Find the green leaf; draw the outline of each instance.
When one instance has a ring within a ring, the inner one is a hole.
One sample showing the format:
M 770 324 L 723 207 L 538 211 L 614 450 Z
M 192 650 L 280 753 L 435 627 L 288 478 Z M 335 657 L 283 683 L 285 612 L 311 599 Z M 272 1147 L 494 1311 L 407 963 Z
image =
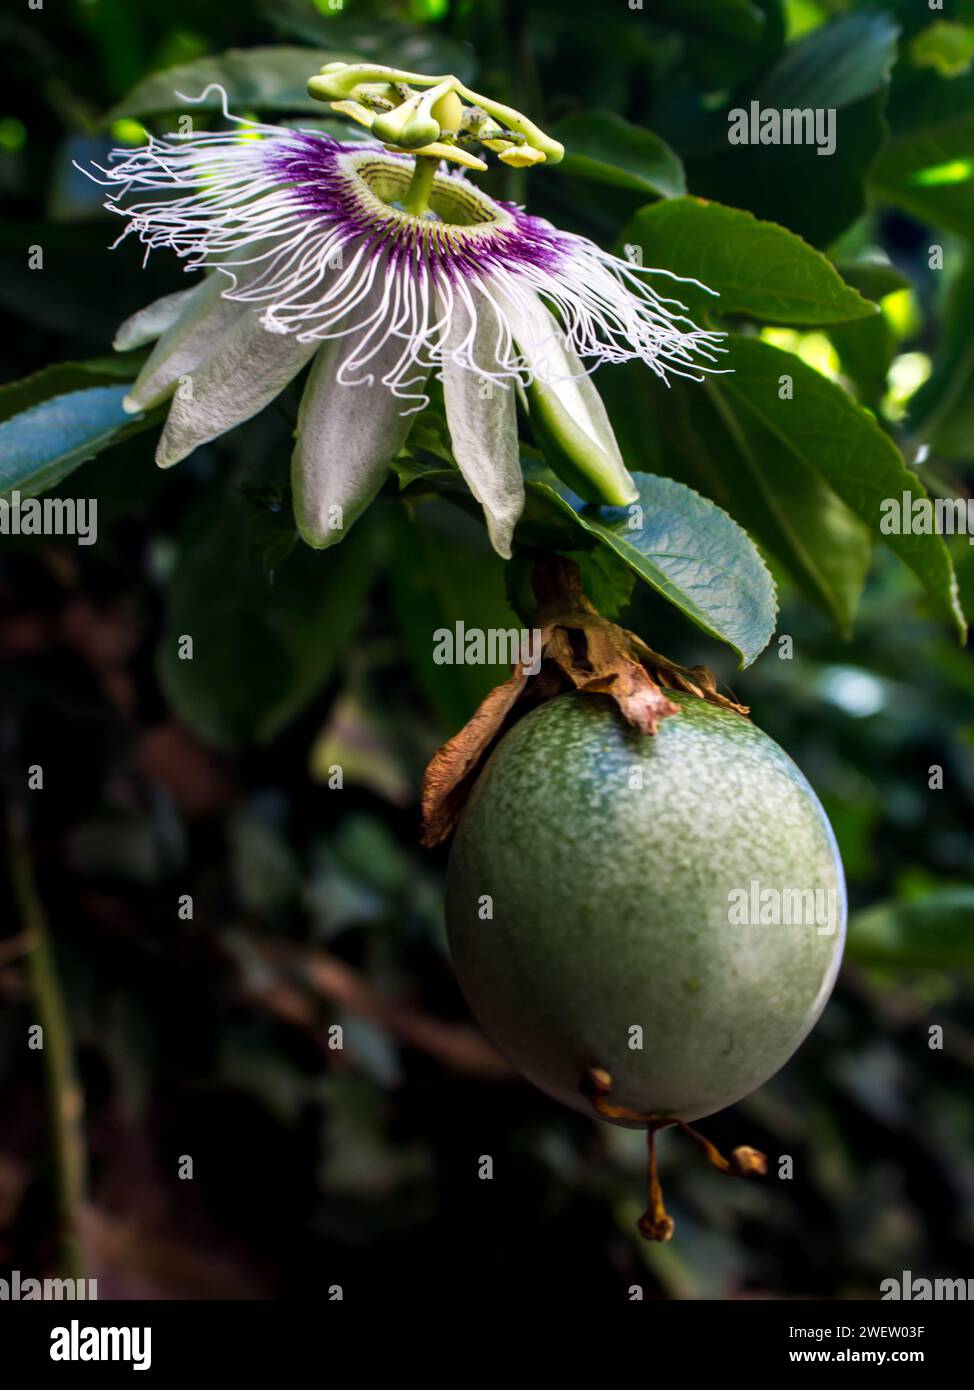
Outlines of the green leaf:
M 731 646 L 748 666 L 771 639 L 776 616 L 775 588 L 765 564 L 748 536 L 724 511 L 688 487 L 664 477 L 634 473 L 640 497 L 630 508 L 612 508 L 583 503 L 550 469 L 530 455 L 521 459 L 526 481 L 526 507 L 514 537 L 518 549 L 570 552 L 613 605 L 620 606 L 627 598 L 614 565 L 589 558 L 588 569 L 575 552 L 599 546 L 672 603 L 703 632 Z M 469 497 L 454 471 L 428 471 L 403 484 L 407 496 L 443 496 L 469 510 Z M 449 566 L 450 585 L 457 583 L 464 566 L 457 561 Z
M 843 375 L 855 385 L 858 401 L 874 412 L 879 410 L 886 391 L 888 374 L 896 352 L 897 340 L 892 328 L 885 315 L 880 314 L 872 318 L 844 325 L 836 325 L 828 328 L 828 335 L 838 355 Z
M 229 108 L 236 114 L 249 110 L 327 112 L 327 106 L 308 95 L 306 83 L 326 63 L 338 60 L 352 61 L 355 56 L 352 52 L 280 46 L 230 50 L 151 74 L 136 86 L 106 117 L 109 122 L 125 117 L 146 118 L 181 110 L 187 105 L 183 98 L 200 97 L 209 84 L 217 84 L 225 90 Z M 219 92 L 212 90 L 202 101 L 192 102 L 192 110 L 222 110 L 222 99 Z
M 86 362 L 67 362 L 50 366 L 24 379 L 0 386 L 0 421 L 6 421 L 21 412 L 61 394 L 95 385 L 119 382 L 123 383 L 133 380 L 144 360 L 141 354 L 129 354 L 96 359 Z
M 733 205 L 744 205 L 760 217 L 787 226 L 816 246 L 827 246 L 862 213 L 865 205 L 865 174 L 887 135 L 883 117 L 891 66 L 895 58 L 897 28 L 886 15 L 855 14 L 823 27 L 786 49 L 756 88 L 751 87 L 732 98 L 723 112 L 713 115 L 711 144 L 694 159 L 686 158 L 690 186 L 699 194 Z M 814 145 L 729 145 L 727 111 L 741 106 L 747 111 L 753 98 L 765 109 L 835 109 L 836 148 L 831 155 L 820 155 Z
M 636 572 L 606 545 L 599 545 L 592 549 L 569 554 L 578 565 L 585 593 L 603 617 L 616 620 L 624 608 L 630 603 L 636 579 Z
M 857 914 L 850 920 L 847 950 L 851 958 L 863 963 L 911 969 L 969 969 L 974 967 L 974 887 L 960 887 L 931 892 L 919 899 L 884 903 Z
M 974 254 L 970 254 L 950 290 L 944 322 L 943 337 L 933 374 L 909 402 L 912 432 L 932 446 L 935 455 L 951 461 L 970 460 L 974 455 L 974 337 L 970 331 L 974 318 Z
M 850 636 L 871 560 L 871 537 L 867 528 L 806 460 L 783 454 L 778 439 L 751 411 L 736 409 L 733 394 L 714 381 L 706 386 L 727 436 L 725 465 L 730 489 L 737 493 L 736 517 L 783 560 L 807 595 L 832 618 L 842 636 Z
M 551 133 L 565 145 L 565 158 L 557 168 L 567 174 L 657 197 L 670 198 L 686 192 L 686 183 L 682 163 L 672 149 L 652 132 L 631 123 L 611 112 L 595 111 L 570 115 L 556 124 Z
M 728 362 L 734 373 L 721 378 L 721 388 L 774 435 L 789 461 L 794 457 L 814 469 L 871 531 L 913 570 L 939 611 L 954 623 L 962 637 L 967 633 L 949 553 L 941 536 L 917 534 L 881 534 L 881 505 L 886 498 L 924 498 L 927 494 L 918 477 L 907 469 L 898 450 L 872 417 L 849 397 L 847 393 L 794 356 L 750 337 L 730 337 Z M 779 380 L 782 375 L 791 376 L 794 386 L 793 399 L 780 399 Z
M 836 269 L 843 280 L 865 298 L 875 301 L 879 301 L 888 295 L 912 286 L 910 280 L 892 265 L 882 262 L 865 260 L 836 262 Z
M 583 505 L 553 479 L 536 474 L 528 479 L 528 491 L 568 514 L 574 514 L 580 527 L 606 545 L 638 575 L 705 633 L 728 644 L 739 654 L 741 666 L 749 665 L 766 646 L 773 632 L 777 613 L 773 580 L 748 535 L 721 509 L 688 487 L 669 478 L 637 473 L 638 501 L 625 509 Z
M 159 412 L 133 416 L 123 411 L 121 403 L 137 374 L 138 364 L 122 358 L 55 365 L 19 382 L 0 387 L 0 497 L 17 490 L 23 498 L 33 497 L 57 485 L 80 465 L 118 442 L 154 425 Z
M 890 114 L 893 134 L 869 171 L 869 183 L 879 197 L 925 220 L 970 238 L 974 225 L 974 74 L 948 81 L 924 73 L 895 92 Z
M 326 684 L 355 631 L 373 570 L 373 519 L 362 519 L 339 549 L 319 553 L 297 543 L 271 576 L 263 561 L 279 535 L 294 532 L 289 518 L 257 509 L 237 490 L 214 489 L 199 502 L 185 525 L 170 586 L 165 624 L 157 653 L 158 678 L 174 713 L 206 742 L 225 748 L 270 741 Z M 180 641 L 192 637 L 192 659 L 180 658 Z
M 721 297 L 715 300 L 690 285 L 676 285 L 671 293 L 694 306 L 703 304 L 716 314 L 740 314 L 771 323 L 805 325 L 844 322 L 877 313 L 876 307 L 843 282 L 833 264 L 795 234 L 778 225 L 756 219 L 751 213 L 693 197 L 680 197 L 642 209 L 623 232 L 622 242 L 642 248 L 643 265 L 659 266 L 687 279 L 696 278 Z M 661 294 L 670 292 L 660 285 Z
M 828 335 L 839 356 L 843 375 L 854 384 L 859 401 L 874 412 L 879 410 L 886 391 L 888 374 L 897 349 L 897 337 L 885 314 L 877 314 L 871 318 L 829 328 Z M 866 298 L 875 302 L 909 287 L 911 282 L 890 264 L 874 261 L 837 262 L 837 268 L 844 280 Z
M 974 28 L 941 19 L 932 23 L 915 36 L 909 45 L 909 55 L 913 64 L 919 67 L 933 67 L 941 77 L 952 79 L 970 72 L 974 58 Z
M 635 365 L 603 373 L 600 384 L 620 446 L 634 468 L 663 472 L 696 488 L 728 512 L 745 530 L 776 556 L 809 599 L 829 615 L 843 634 L 850 634 L 870 562 L 871 540 L 869 531 L 810 466 L 784 452 L 775 436 L 749 410 L 741 409 L 721 385 L 730 378 L 714 377 L 703 386 L 676 381 L 668 388 L 655 381 L 646 381 L 646 371 Z
M 898 25 L 884 13 L 848 15 L 815 31 L 787 48 L 778 61 L 758 86 L 754 94 L 763 106 L 786 108 L 849 107 L 868 97 L 887 82 L 897 55 Z

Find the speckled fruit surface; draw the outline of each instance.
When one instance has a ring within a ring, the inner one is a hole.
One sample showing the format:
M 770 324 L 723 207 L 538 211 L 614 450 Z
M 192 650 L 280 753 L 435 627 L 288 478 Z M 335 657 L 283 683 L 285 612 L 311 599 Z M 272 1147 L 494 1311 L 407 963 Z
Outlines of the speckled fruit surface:
M 539 706 L 510 729 L 487 761 L 463 814 L 452 846 L 447 883 L 447 922 L 454 965 L 471 1009 L 494 1043 L 542 1090 L 589 1115 L 592 1107 L 579 1088 L 587 1068 L 606 1068 L 614 1079 L 612 1101 L 642 1112 L 693 1119 L 723 1108 L 756 1089 L 788 1060 L 815 1023 L 833 987 L 845 937 L 846 897 L 841 859 L 826 815 L 803 774 L 779 746 L 749 720 L 689 696 L 667 692 L 681 708 L 648 737 L 629 728 L 607 697 L 567 694 Z M 787 915 L 790 901 L 794 925 L 766 920 Z M 749 921 L 759 904 L 766 921 Z

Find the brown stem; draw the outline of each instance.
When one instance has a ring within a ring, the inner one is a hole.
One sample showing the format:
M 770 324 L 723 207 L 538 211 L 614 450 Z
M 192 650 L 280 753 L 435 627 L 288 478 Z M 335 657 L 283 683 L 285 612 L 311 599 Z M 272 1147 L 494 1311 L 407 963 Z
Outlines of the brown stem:
M 74 1067 L 70 1028 L 43 909 L 33 876 L 23 813 L 11 805 L 8 814 L 9 860 L 11 881 L 25 937 L 29 943 L 27 968 L 43 1039 L 42 1053 L 45 1072 L 52 1144 L 54 1156 L 60 1263 L 64 1275 L 76 1280 L 85 1277 L 81 1246 L 81 1217 L 85 1189 L 86 1159 L 83 1126 L 83 1098 Z

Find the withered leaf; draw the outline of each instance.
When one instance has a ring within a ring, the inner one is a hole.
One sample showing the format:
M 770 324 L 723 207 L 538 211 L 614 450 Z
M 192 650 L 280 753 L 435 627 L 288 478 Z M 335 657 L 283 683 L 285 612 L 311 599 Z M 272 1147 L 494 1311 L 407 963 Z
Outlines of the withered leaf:
M 690 694 L 745 716 L 748 709 L 717 693 L 714 675 L 705 667 L 684 668 L 655 653 L 638 636 L 601 617 L 584 594 L 577 565 L 561 556 L 536 567 L 533 584 L 540 604 L 536 620 L 540 633 L 542 659 L 537 674 L 528 674 L 520 663 L 509 679 L 491 691 L 465 726 L 436 752 L 425 773 L 422 798 L 423 823 L 422 844 L 431 848 L 447 838 L 457 823 L 485 755 L 502 734 L 535 705 L 568 689 L 611 697 L 626 720 L 646 736 L 654 735 L 661 720 L 679 713 L 679 706 L 667 697 L 663 687 Z
M 475 773 L 486 750 L 500 731 L 508 714 L 519 699 L 529 679 L 519 664 L 511 677 L 490 692 L 465 726 L 437 751 L 426 768 L 422 790 L 423 846 L 433 847 L 447 837 L 455 826 L 469 790 L 465 783 Z

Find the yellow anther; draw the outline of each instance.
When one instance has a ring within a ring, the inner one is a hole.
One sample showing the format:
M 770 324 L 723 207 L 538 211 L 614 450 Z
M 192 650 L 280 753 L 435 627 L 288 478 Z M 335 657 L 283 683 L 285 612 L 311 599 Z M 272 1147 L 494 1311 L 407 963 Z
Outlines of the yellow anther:
M 516 168 L 530 167 L 546 160 L 546 156 L 543 152 L 528 145 L 513 145 L 499 154 L 499 160 L 509 166 Z
M 488 165 L 474 155 L 460 147 L 437 141 L 409 152 L 417 156 L 429 156 L 439 159 L 444 159 L 471 169 L 483 172 L 488 169 Z M 395 153 L 399 146 L 386 144 L 385 148 Z
M 450 90 L 437 99 L 432 107 L 431 114 L 438 123 L 441 130 L 454 134 L 458 133 L 461 128 L 464 106 L 454 90 Z
M 328 103 L 332 110 L 340 114 L 348 116 L 364 126 L 371 128 L 375 115 L 359 102 L 351 100 L 341 100 Z
M 401 150 L 426 151 L 441 146 L 440 133 L 456 134 L 465 129 L 500 154 L 501 161 L 513 167 L 528 167 L 544 162 L 555 164 L 563 158 L 565 148 L 515 109 L 488 99 L 462 85 L 455 76 L 429 76 L 378 64 L 331 62 L 307 82 L 309 93 L 367 125 L 361 111 L 372 105 L 390 103 L 392 108 L 373 115 L 370 128 L 383 143 Z M 483 162 L 458 155 L 451 145 L 439 156 L 473 168 L 484 168 Z M 423 90 L 411 94 L 414 86 Z M 337 103 L 351 103 L 346 109 Z

